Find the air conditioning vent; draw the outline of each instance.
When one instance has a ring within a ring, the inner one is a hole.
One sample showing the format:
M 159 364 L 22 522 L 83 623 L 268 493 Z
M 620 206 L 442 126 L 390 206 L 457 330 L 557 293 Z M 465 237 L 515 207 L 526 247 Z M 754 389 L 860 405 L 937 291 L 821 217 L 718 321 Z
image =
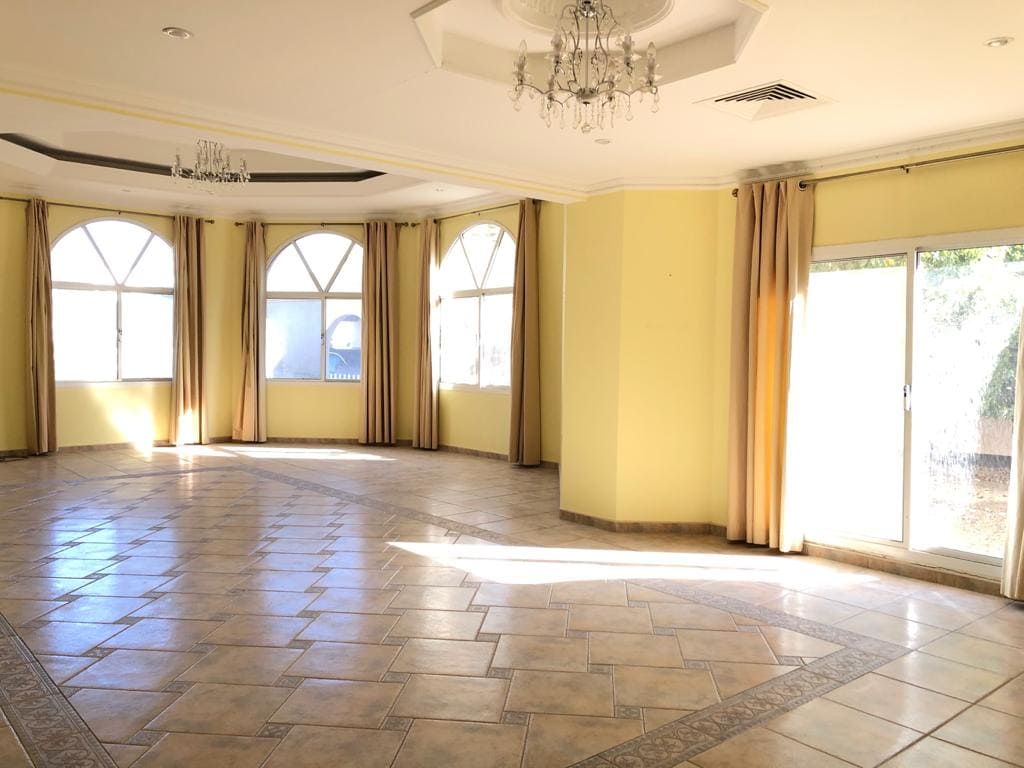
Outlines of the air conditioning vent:
M 706 99 L 700 102 L 720 111 L 748 120 L 755 120 L 778 116 L 792 112 L 828 103 L 828 99 L 784 81 L 777 81 Z

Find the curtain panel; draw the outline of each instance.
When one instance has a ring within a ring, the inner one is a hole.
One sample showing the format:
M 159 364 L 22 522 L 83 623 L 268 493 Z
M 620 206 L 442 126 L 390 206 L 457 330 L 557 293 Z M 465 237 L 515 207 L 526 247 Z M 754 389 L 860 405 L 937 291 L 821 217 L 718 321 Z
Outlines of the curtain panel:
M 413 426 L 412 447 L 433 450 L 438 449 L 438 407 L 439 395 L 438 367 L 437 286 L 437 273 L 439 266 L 439 226 L 436 220 L 430 219 L 421 224 L 420 276 L 417 315 L 417 358 L 413 410 Z
M 232 436 L 234 440 L 246 442 L 265 442 L 267 438 L 267 418 L 265 352 L 265 325 L 267 256 L 265 234 L 265 228 L 262 222 L 247 222 L 243 275 L 241 331 L 242 365 L 242 381 L 233 425 Z
M 535 200 L 522 200 L 519 204 L 519 218 L 516 245 L 511 345 L 511 398 L 509 462 L 524 466 L 539 466 L 541 459 L 539 296 L 538 276 L 538 206 Z
M 1007 540 L 1002 573 L 1002 594 L 1014 600 L 1024 600 L 1024 469 L 1021 465 L 1021 460 L 1024 456 L 1024 333 L 1019 334 L 1016 379 L 1011 467 L 1011 475 L 1008 498 Z M 1021 327 L 1024 331 L 1024 317 Z
M 363 304 L 361 378 L 361 408 L 359 442 L 363 444 L 394 444 L 396 437 L 396 387 L 395 364 L 396 340 L 396 276 L 397 240 L 395 223 L 372 220 L 366 224 L 366 245 L 363 272 Z
M 174 360 L 170 433 L 170 442 L 176 445 L 208 443 L 205 380 L 204 315 L 205 250 L 204 223 L 199 217 L 175 216 L 173 223 L 173 242 L 176 274 L 174 312 Z
M 738 192 L 735 244 L 731 386 L 729 429 L 729 489 L 727 538 L 777 548 L 783 552 L 800 551 L 803 545 L 802 524 L 786 502 L 786 466 L 794 361 L 798 360 L 811 257 L 814 207 L 814 191 L 801 191 L 796 180 L 743 184 Z
M 26 426 L 27 451 L 31 456 L 57 451 L 54 359 L 52 321 L 52 294 L 47 204 L 43 200 L 33 199 L 28 202 L 26 216 L 27 234 L 26 269 L 27 276 L 26 293 Z

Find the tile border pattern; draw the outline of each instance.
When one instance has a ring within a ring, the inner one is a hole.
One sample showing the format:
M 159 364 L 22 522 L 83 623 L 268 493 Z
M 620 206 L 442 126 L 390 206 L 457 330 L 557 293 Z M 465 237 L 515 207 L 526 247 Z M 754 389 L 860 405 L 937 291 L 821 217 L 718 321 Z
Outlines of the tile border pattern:
M 631 579 L 626 582 L 840 645 L 841 649 L 799 668 L 576 763 L 573 768 L 669 768 L 771 718 L 795 708 L 910 652 L 907 648 L 677 582 L 655 579 Z M 115 764 L 75 710 L 5 619 L 0 615 L 0 704 L 36 766 L 45 767 L 73 764 L 82 768 L 114 768 Z M 235 464 L 218 467 L 197 467 L 61 481 L 63 485 L 212 472 L 241 472 L 347 502 L 360 504 L 495 544 L 525 546 L 512 535 L 498 533 L 395 504 L 367 500 L 363 496 L 247 464 Z M 385 729 L 405 729 L 407 725 L 402 718 L 390 718 L 393 722 L 382 724 Z M 509 722 L 519 722 L 523 713 L 508 712 Z
M 74 765 L 78 768 L 116 768 L 116 764 L 39 662 L 4 617 L 0 614 L 0 709 L 7 718 L 34 766 L 38 768 L 55 768 Z

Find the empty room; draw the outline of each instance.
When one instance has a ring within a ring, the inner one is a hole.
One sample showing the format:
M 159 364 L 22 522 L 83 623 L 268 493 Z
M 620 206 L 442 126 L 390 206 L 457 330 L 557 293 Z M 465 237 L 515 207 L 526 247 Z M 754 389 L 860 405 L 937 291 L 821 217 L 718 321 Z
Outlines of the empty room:
M 0 1 L 0 768 L 1024 768 L 1024 5 L 1018 0 L 302 0 Z

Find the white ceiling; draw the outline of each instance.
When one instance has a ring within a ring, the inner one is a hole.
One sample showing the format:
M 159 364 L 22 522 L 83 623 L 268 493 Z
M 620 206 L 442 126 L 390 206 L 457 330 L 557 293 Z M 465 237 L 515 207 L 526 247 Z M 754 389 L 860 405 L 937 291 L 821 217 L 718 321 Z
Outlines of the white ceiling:
M 660 113 L 638 110 L 635 120 L 604 133 L 613 143 L 598 147 L 592 137 L 546 127 L 530 109 L 513 112 L 503 83 L 437 67 L 411 15 L 425 0 L 305 0 L 300 4 L 266 0 L 174 0 L 167 2 L 51 0 L 0 0 L 0 132 L 22 133 L 49 143 L 88 143 L 89 151 L 154 160 L 164 147 L 189 147 L 199 137 L 222 139 L 235 151 L 278 169 L 301 170 L 325 164 L 385 171 L 390 175 L 350 185 L 251 185 L 243 193 L 204 198 L 158 177 L 55 163 L 13 147 L 0 150 L 0 188 L 93 199 L 135 200 L 240 213 L 415 213 L 462 207 L 525 194 L 568 201 L 616 185 L 724 184 L 757 168 L 806 164 L 1024 119 L 1024 4 L 1019 0 L 771 0 L 736 61 L 663 86 Z M 829 98 L 828 105 L 751 123 L 696 102 L 778 79 Z M 661 47 L 698 35 L 731 18 L 728 2 L 763 7 L 757 0 L 676 0 L 676 10 L 635 37 L 642 47 L 651 39 Z M 451 0 L 442 10 L 464 34 L 473 34 L 474 19 L 495 19 L 502 0 Z M 530 31 L 500 19 L 510 52 Z M 174 41 L 159 33 L 167 25 L 181 25 L 196 33 L 192 40 Z M 997 35 L 1015 35 L 1017 42 L 1000 50 L 982 44 Z M 485 26 L 478 39 L 496 45 L 494 28 Z

